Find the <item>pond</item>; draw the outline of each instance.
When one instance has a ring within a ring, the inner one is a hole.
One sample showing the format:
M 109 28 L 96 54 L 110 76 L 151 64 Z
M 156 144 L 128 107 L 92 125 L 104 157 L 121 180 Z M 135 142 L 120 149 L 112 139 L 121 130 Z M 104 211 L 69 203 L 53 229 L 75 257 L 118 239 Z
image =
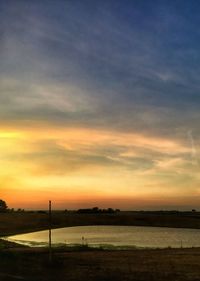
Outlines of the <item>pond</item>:
M 78 226 L 76 227 L 67 227 L 52 230 L 52 242 L 55 246 L 60 244 L 67 245 L 82 244 L 91 246 L 110 245 L 119 247 L 126 246 L 134 246 L 140 248 L 160 248 L 173 247 L 177 248 L 182 247 L 200 247 L 200 230 L 194 229 L 175 228 L 132 226 Z M 46 246 L 48 243 L 48 230 L 36 232 L 5 237 L 6 240 L 34 247 L 35 246 Z

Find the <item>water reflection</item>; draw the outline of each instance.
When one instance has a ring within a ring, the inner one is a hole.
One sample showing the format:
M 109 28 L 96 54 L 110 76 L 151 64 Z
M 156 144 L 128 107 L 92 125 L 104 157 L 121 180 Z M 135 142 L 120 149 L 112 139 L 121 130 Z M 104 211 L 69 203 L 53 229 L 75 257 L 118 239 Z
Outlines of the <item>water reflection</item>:
M 106 244 L 116 246 L 125 246 L 123 245 L 141 247 L 161 248 L 170 247 L 200 247 L 200 230 L 192 229 L 163 228 L 157 227 L 148 227 L 126 226 L 82 226 L 78 227 L 73 227 L 61 228 L 52 230 L 52 244 L 88 244 L 91 246 Z M 48 241 L 48 231 L 40 231 L 31 233 L 12 236 L 8 237 L 7 240 L 16 242 L 32 246 L 46 246 Z

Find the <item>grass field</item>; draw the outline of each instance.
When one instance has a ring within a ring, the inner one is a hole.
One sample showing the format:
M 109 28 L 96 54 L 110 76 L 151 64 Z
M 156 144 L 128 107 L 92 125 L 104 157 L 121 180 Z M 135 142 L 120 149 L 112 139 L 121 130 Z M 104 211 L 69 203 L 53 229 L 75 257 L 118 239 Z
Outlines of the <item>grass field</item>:
M 92 250 L 88 248 L 80 248 L 75 250 L 63 249 L 53 249 L 53 261 L 49 264 L 48 249 L 22 247 L 11 243 L 0 241 L 0 281 L 24 280 L 31 281 L 87 281 L 105 281 L 112 280 L 117 281 L 121 280 L 134 281 L 200 281 L 200 248 L 187 249 L 137 250 L 116 251 L 112 250 Z M 166 213 L 162 214 L 154 213 L 130 213 L 108 214 L 78 214 L 54 212 L 52 223 L 54 227 L 78 225 L 101 224 L 169 226 L 187 227 L 200 228 L 200 219 L 199 214 L 172 214 Z M 29 213 L 8 213 L 0 214 L 0 231 L 1 235 L 12 234 L 48 228 L 48 214 L 42 213 Z
M 200 228 L 200 214 L 196 212 L 196 213 L 189 212 L 185 213 L 157 212 L 122 212 L 110 214 L 82 214 L 67 212 L 52 212 L 52 227 L 54 228 L 61 227 L 87 225 L 127 225 L 150 226 L 177 227 L 196 228 Z M 28 212 L 11 212 L 9 213 L 0 213 L 0 236 L 7 235 L 22 233 L 44 229 L 48 228 L 48 213 Z
M 15 248 L 5 251 L 0 251 L 0 281 L 11 280 L 29 280 L 40 281 L 54 280 L 99 281 L 110 281 L 114 280 L 119 281 L 123 280 L 146 281 L 167 281 L 171 280 L 176 281 L 199 281 L 200 277 L 200 249 L 175 249 L 153 250 L 110 251 L 85 250 L 85 251 L 57 251 L 53 253 L 53 260 L 50 265 L 48 261 L 48 253 L 39 249 L 30 249 L 22 248 L 16 249 Z

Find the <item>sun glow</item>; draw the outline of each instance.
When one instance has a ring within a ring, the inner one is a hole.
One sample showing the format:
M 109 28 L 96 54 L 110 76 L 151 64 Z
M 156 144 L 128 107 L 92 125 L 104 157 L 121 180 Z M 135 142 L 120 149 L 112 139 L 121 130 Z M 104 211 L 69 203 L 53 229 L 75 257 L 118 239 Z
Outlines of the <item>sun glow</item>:
M 159 138 L 154 138 L 136 133 L 123 133 L 112 131 L 100 130 L 84 128 L 73 128 L 33 127 L 30 129 L 21 128 L 7 131 L 5 130 L 0 131 L 1 166 L 0 171 L 1 178 L 0 187 L 8 202 L 15 202 L 14 205 L 23 204 L 27 199 L 29 193 L 32 198 L 33 206 L 39 202 L 44 202 L 50 195 L 58 201 L 85 202 L 84 204 L 98 201 L 100 205 L 114 198 L 123 198 L 129 199 L 139 198 L 145 200 L 152 197 L 172 196 L 178 194 L 179 177 L 173 173 L 176 166 L 184 170 L 184 165 L 189 163 L 184 158 L 186 153 L 190 151 L 184 144 L 168 139 L 163 140 Z M 177 188 L 168 188 L 176 183 Z M 167 174 L 172 175 L 167 178 Z M 168 156 L 166 160 L 166 151 Z M 178 157 L 174 158 L 178 153 Z

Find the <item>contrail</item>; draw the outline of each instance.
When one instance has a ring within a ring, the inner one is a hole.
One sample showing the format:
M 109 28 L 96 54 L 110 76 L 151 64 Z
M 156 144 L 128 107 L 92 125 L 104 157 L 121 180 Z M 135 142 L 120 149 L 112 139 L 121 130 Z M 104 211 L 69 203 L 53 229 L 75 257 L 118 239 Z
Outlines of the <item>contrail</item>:
M 188 132 L 188 137 L 190 141 L 191 147 L 191 156 L 193 160 L 194 161 L 192 162 L 197 164 L 198 163 L 197 158 L 197 152 L 195 146 L 193 137 L 192 132 L 190 129 Z

